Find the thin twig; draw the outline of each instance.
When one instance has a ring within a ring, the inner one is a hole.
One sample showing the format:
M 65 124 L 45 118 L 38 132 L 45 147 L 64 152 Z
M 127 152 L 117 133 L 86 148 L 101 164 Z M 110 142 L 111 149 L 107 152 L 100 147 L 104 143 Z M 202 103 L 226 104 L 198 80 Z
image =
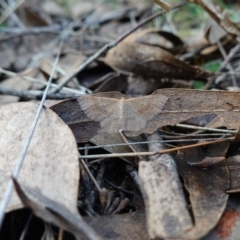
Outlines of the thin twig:
M 8 76 L 22 78 L 28 81 L 35 83 L 41 84 L 45 86 L 48 84 L 47 82 L 42 80 L 33 78 L 34 77 L 25 76 L 24 74 L 18 73 L 17 73 L 0 68 L 0 73 L 6 74 Z M 83 89 L 81 92 L 81 90 L 65 87 L 63 89 L 64 91 L 68 91 L 68 92 L 81 95 L 81 94 L 83 95 L 90 91 L 90 90 L 82 86 L 79 86 Z M 51 87 L 57 88 L 57 84 L 51 83 Z
M 98 183 L 92 174 L 88 167 L 83 159 L 80 159 L 81 162 L 87 172 L 88 172 L 89 176 L 93 182 L 95 186 L 98 190 L 100 193 L 101 191 L 101 189 Z
M 20 0 L 16 2 L 16 3 L 12 8 L 12 6 L 7 9 L 8 10 L 4 12 L 0 18 L 0 24 L 4 21 L 10 16 L 11 16 L 12 13 L 26 1 L 24 0 Z
M 98 51 L 89 58 L 76 69 L 65 81 L 60 84 L 59 83 L 58 89 L 55 90 L 55 92 L 58 92 L 59 91 L 67 84 L 80 72 L 84 69 L 90 64 L 98 58 L 104 53 L 105 53 L 110 49 L 114 47 L 118 44 L 128 36 L 139 28 L 144 25 L 148 22 L 157 17 L 165 13 L 165 11 L 158 11 L 149 17 L 145 19 L 139 23 L 133 28 L 129 31 L 128 31 L 124 34 L 115 40 L 105 45 Z M 179 8 L 186 4 L 187 3 L 183 3 L 181 4 L 180 4 L 171 9 L 172 10 Z
M 0 38 L 0 42 L 7 41 L 13 38 L 18 38 L 22 36 L 33 35 L 35 35 L 45 33 L 59 33 L 63 28 L 62 26 L 58 25 L 50 25 L 52 26 L 42 27 L 38 27 L 22 29 L 12 29 L 12 27 L 9 31 L 8 28 L 0 28 L 1 33 L 2 32 L 11 33 L 10 35 L 4 36 L 3 36 Z
M 218 71 L 222 71 L 226 66 L 232 59 L 240 49 L 240 44 L 238 44 L 233 48 L 232 48 L 227 56 L 221 64 L 221 66 L 218 70 Z
M 5 95 L 17 96 L 22 98 L 29 99 L 27 100 L 31 99 L 42 98 L 43 94 L 44 95 L 43 91 L 39 90 L 17 90 L 15 89 L 3 88 L 1 86 L 0 90 L 0 94 Z M 63 93 L 53 93 L 49 92 L 48 94 L 47 92 L 46 99 L 48 99 L 61 100 L 70 98 L 77 97 L 84 95 L 85 94 L 81 94 Z
M 62 40 L 60 44 L 59 51 L 54 64 L 50 77 L 48 81 L 48 84 L 44 92 L 43 96 L 36 114 L 28 136 L 26 140 L 26 142 L 19 158 L 15 166 L 14 172 L 12 173 L 12 177 L 16 179 L 17 179 L 18 176 L 22 166 L 29 147 L 31 141 L 38 122 L 42 109 L 44 105 L 44 102 L 47 96 L 48 91 L 51 85 L 56 68 L 60 57 L 60 53 L 61 53 L 64 40 L 64 38 L 62 38 Z M 0 204 L 0 227 L 2 226 L 3 220 L 5 213 L 6 208 L 8 204 L 12 194 L 14 186 L 12 180 L 10 180 L 8 184 L 7 189 Z
M 151 156 L 155 155 L 168 153 L 192 148 L 197 147 L 223 142 L 232 141 L 235 139 L 233 138 L 229 138 L 225 139 L 221 139 L 213 141 L 207 142 L 203 142 L 195 144 L 169 149 L 164 150 L 156 152 L 142 152 L 124 153 L 105 154 L 92 155 L 88 155 L 80 156 L 85 159 L 106 158 L 112 158 L 127 157 L 146 156 Z
M 175 126 L 183 128 L 193 129 L 198 130 L 202 130 L 215 132 L 226 133 L 230 133 L 234 134 L 237 133 L 237 130 L 220 129 L 212 128 L 205 127 L 195 126 L 184 124 L 176 124 Z
M 224 60 L 227 59 L 227 54 L 225 50 L 222 45 L 220 40 L 218 40 L 217 43 L 219 49 L 222 55 Z M 232 79 L 232 83 L 234 87 L 238 87 L 237 80 L 235 75 L 230 75 L 231 79 Z M 228 62 L 227 65 L 230 70 L 231 71 L 233 72 L 234 70 L 230 62 Z
M 183 142 L 200 141 L 212 141 L 220 139 L 218 138 L 199 138 L 195 139 L 184 139 L 164 140 L 155 142 L 153 141 L 146 141 L 138 142 L 120 143 L 113 144 L 99 145 L 95 146 L 79 147 L 78 150 L 93 149 L 105 148 L 109 147 L 124 146 L 135 145 L 139 145 L 153 143 L 176 143 Z

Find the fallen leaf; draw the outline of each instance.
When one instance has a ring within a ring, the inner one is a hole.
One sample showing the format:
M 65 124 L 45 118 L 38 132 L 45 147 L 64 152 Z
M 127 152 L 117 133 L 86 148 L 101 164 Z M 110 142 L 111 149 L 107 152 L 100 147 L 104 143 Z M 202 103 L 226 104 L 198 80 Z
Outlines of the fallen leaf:
M 73 212 L 69 209 L 55 201 L 50 199 L 43 195 L 39 190 L 25 187 L 24 190 L 21 185 L 16 181 L 18 180 L 13 179 L 14 184 L 16 191 L 24 206 L 31 208 L 36 215 L 41 218 L 48 223 L 52 223 L 57 226 L 65 230 L 70 232 L 75 235 L 77 239 L 96 240 L 102 239 L 96 234 L 94 230 L 85 223 L 81 217 L 77 212 Z
M 206 157 L 224 157 L 229 147 L 229 143 L 219 143 L 217 144 L 179 151 L 175 158 L 178 168 L 178 172 L 183 177 L 184 185 L 189 195 L 190 207 L 194 221 L 194 227 L 185 234 L 185 239 L 199 239 L 203 237 L 216 226 L 224 211 L 228 200 L 228 195 L 225 191 L 229 188 L 229 172 L 225 161 L 221 161 L 213 165 L 207 169 L 188 166 L 186 162 L 199 162 Z
M 150 239 L 184 239 L 185 234 L 193 227 L 192 219 L 188 210 L 187 205 L 179 177 L 177 171 L 176 165 L 173 158 L 170 154 L 163 154 L 161 155 L 150 157 L 150 161 L 141 161 L 139 164 L 139 176 L 141 180 L 141 184 L 146 210 L 146 215 L 147 229 Z M 155 133 L 147 139 L 154 142 L 149 144 L 149 151 L 157 151 L 165 149 L 164 144 L 155 142 L 162 140 L 158 133 Z
M 204 240 L 235 240 L 239 238 L 240 230 L 239 226 L 240 222 L 240 215 L 239 194 L 232 194 L 234 195 L 230 195 L 229 200 L 227 204 L 226 210 L 224 212 L 217 226 L 207 235 L 202 239 Z
M 79 179 L 79 170 L 78 153 L 76 143 L 71 131 L 55 113 L 49 109 L 43 108 L 42 112 L 37 126 L 18 178 L 19 182 L 24 185 L 41 190 L 42 193 L 50 199 L 57 200 L 61 204 L 67 207 L 73 212 L 77 210 L 78 183 Z M 1 129 L 0 144 L 1 148 L 0 163 L 0 169 L 1 173 L 0 178 L 1 185 L 0 194 L 0 200 L 4 196 L 9 180 L 9 176 L 14 170 L 23 148 L 27 140 L 39 104 L 31 102 L 23 102 L 5 105 L 1 107 L 0 116 L 0 125 Z M 22 203 L 14 191 L 10 202 L 6 211 L 22 208 Z
M 240 192 L 240 173 L 239 168 L 240 170 L 240 157 L 239 155 L 235 155 L 237 156 L 233 156 L 226 159 L 227 163 L 230 174 L 230 188 L 228 190 L 229 193 L 233 193 Z
M 104 60 L 104 62 L 117 71 L 129 72 L 134 73 L 138 75 L 142 75 L 144 77 L 161 79 L 159 78 L 194 79 L 205 79 L 209 75 L 202 70 L 189 65 L 180 60 L 176 58 L 169 52 L 165 50 L 158 47 L 145 45 L 140 43 L 123 41 L 115 47 L 109 50 Z

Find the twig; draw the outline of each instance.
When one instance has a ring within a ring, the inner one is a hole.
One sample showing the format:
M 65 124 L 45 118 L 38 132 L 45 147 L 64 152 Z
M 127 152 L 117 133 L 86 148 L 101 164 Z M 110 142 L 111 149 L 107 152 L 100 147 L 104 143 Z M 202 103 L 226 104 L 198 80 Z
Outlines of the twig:
M 4 12 L 0 18 L 0 24 L 8 18 L 19 6 L 20 8 L 20 5 L 24 3 L 25 0 L 19 0 L 19 2 L 18 0 L 14 6 L 7 9 L 8 10 Z
M 215 132 L 226 133 L 230 133 L 234 134 L 237 133 L 237 130 L 220 129 L 212 128 L 205 127 L 195 126 L 184 124 L 176 124 L 175 126 L 183 128 L 185 128 L 199 130 L 211 131 Z
M 227 56 L 222 63 L 220 68 L 218 70 L 219 72 L 223 70 L 226 66 L 232 59 L 240 49 L 240 44 L 238 44 L 233 48 L 232 48 Z
M 93 149 L 105 148 L 109 147 L 124 146 L 135 145 L 139 145 L 153 143 L 176 143 L 183 142 L 200 141 L 211 141 L 220 139 L 218 138 L 198 138 L 196 139 L 178 139 L 164 140 L 155 142 L 153 141 L 134 142 L 124 143 L 113 144 L 99 145 L 95 146 L 79 147 L 78 150 Z M 182 135 L 181 137 L 183 137 Z
M 2 73 L 12 77 L 17 77 L 22 78 L 28 81 L 41 84 L 45 86 L 48 84 L 46 81 L 41 80 L 37 79 L 27 76 L 24 75 L 20 73 L 17 73 L 13 72 L 0 68 L 0 73 Z M 86 94 L 85 91 L 90 91 L 90 90 L 82 86 L 80 87 L 84 89 L 83 90 L 83 91 L 79 90 L 66 87 L 63 88 L 64 91 L 69 91 L 67 92 L 73 93 L 77 95 Z M 51 83 L 51 87 L 57 87 L 57 84 Z
M 12 33 L 11 34 L 11 35 L 4 36 L 0 38 L 0 42 L 7 41 L 13 38 L 18 38 L 22 36 L 33 35 L 35 35 L 45 33 L 58 33 L 65 27 L 63 27 L 59 25 L 50 25 L 52 26 L 42 27 L 37 27 L 22 29 L 23 30 L 16 28 L 18 29 L 12 29 L 12 27 L 9 31 L 8 28 L 0 28 L 0 32 Z
M 22 98 L 31 99 L 42 98 L 44 94 L 43 91 L 37 90 L 18 90 L 6 88 L 1 88 L 0 86 L 0 94 L 5 95 L 17 96 Z M 77 94 L 57 93 L 53 93 L 49 92 L 48 94 L 47 92 L 46 99 L 48 99 L 61 100 L 70 98 L 82 96 L 84 94 Z
M 149 17 L 145 19 L 139 23 L 135 27 L 128 31 L 124 34 L 115 40 L 105 45 L 98 51 L 89 58 L 76 69 L 65 81 L 60 84 L 59 83 L 58 89 L 55 90 L 55 92 L 58 92 L 59 91 L 67 84 L 80 72 L 84 69 L 91 63 L 94 61 L 104 53 L 108 51 L 110 49 L 114 47 L 118 44 L 124 39 L 139 28 L 148 22 L 157 17 L 165 13 L 165 11 L 158 11 Z M 183 3 L 181 4 L 180 4 L 171 9 L 172 10 L 174 10 L 186 4 L 187 3 Z
M 83 166 L 89 175 L 89 176 L 93 182 L 95 186 L 98 190 L 100 193 L 101 191 L 101 189 L 98 183 L 92 174 L 88 167 L 83 159 L 80 159 L 81 162 Z
M 203 142 L 195 144 L 169 149 L 164 150 L 155 152 L 142 152 L 124 153 L 105 154 L 92 155 L 88 155 L 80 156 L 85 159 L 106 158 L 112 158 L 127 157 L 146 156 L 151 156 L 155 155 L 168 153 L 191 148 L 203 146 L 212 144 L 224 142 L 228 141 L 232 141 L 235 139 L 233 138 L 229 138 L 225 139 L 221 139 L 213 141 L 207 142 Z
M 227 59 L 227 54 L 225 50 L 222 45 L 220 40 L 218 40 L 217 43 L 219 50 L 220 51 L 222 55 L 224 60 Z M 231 79 L 232 79 L 232 83 L 234 87 L 238 87 L 237 80 L 235 75 L 230 75 Z M 231 71 L 233 72 L 234 70 L 231 64 L 228 62 L 227 65 L 230 70 Z

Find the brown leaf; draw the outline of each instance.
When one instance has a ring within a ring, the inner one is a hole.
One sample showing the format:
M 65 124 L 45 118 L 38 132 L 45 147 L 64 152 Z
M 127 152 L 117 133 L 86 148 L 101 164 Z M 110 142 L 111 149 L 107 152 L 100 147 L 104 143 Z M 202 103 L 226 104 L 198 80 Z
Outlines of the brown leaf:
M 24 206 L 31 208 L 36 215 L 41 218 L 48 223 L 52 223 L 57 226 L 65 230 L 70 232 L 75 235 L 78 239 L 95 240 L 99 240 L 101 239 L 83 220 L 78 213 L 79 212 L 74 211 L 74 212 L 62 205 L 57 202 L 50 199 L 43 195 L 40 191 L 36 189 L 28 188 L 23 189 L 21 185 L 16 181 L 18 180 L 13 179 L 14 184 L 16 191 Z
M 229 143 L 220 143 L 217 144 L 185 150 L 178 153 L 175 159 L 177 164 L 179 173 L 183 178 L 185 187 L 189 194 L 189 198 L 194 221 L 194 227 L 190 231 L 186 233 L 185 238 L 190 239 L 198 239 L 204 236 L 212 229 L 216 226 L 224 211 L 227 203 L 228 195 L 225 191 L 229 188 L 229 174 L 226 163 L 225 161 L 221 161 L 211 166 L 211 168 L 207 169 L 192 167 L 188 166 L 186 162 L 201 162 L 201 160 L 207 156 L 212 157 L 224 157 L 228 149 Z
M 228 192 L 231 193 L 231 192 L 233 193 L 240 192 L 240 170 L 239 172 L 240 166 L 240 157 L 239 155 L 235 155 L 237 156 L 233 156 L 226 159 L 227 163 L 230 174 L 230 189 L 228 189 Z
M 147 162 L 141 161 L 139 165 L 139 176 L 141 180 L 144 200 L 146 207 L 146 214 L 147 228 L 150 239 L 182 239 L 188 231 L 192 228 L 193 224 L 187 206 L 183 191 L 177 171 L 175 162 L 169 154 L 162 154 L 151 158 L 152 161 Z M 165 149 L 164 144 L 160 143 L 151 143 L 149 146 L 149 151 L 158 151 Z M 149 141 L 153 141 L 155 142 L 161 140 L 159 133 L 155 133 L 149 137 Z
M 110 66 L 115 69 L 121 71 L 134 73 L 145 77 L 161 79 L 159 78 L 166 78 L 189 79 L 193 78 L 196 79 L 203 79 L 207 76 L 204 72 L 197 68 L 191 66 L 174 57 L 172 54 L 165 50 L 158 47 L 150 46 L 139 43 L 135 43 L 123 41 L 115 47 L 108 51 L 104 61 Z
M 233 194 L 235 195 L 230 195 L 230 197 L 225 211 L 220 220 L 218 224 L 207 236 L 202 239 L 204 240 L 235 240 L 239 238 L 240 232 L 239 223 L 240 225 L 240 211 L 239 198 L 239 194 Z
M 42 193 L 50 199 L 57 199 L 58 202 L 74 212 L 77 212 L 77 204 L 79 173 L 78 153 L 76 143 L 71 131 L 55 113 L 49 109 L 43 108 L 40 118 L 19 175 L 19 182 L 32 188 L 40 189 Z M 20 157 L 22 149 L 26 141 L 39 104 L 30 102 L 9 104 L 1 107 L 0 116 L 0 123 L 1 129 L 0 144 L 1 148 L 0 161 L 1 179 L 0 199 L 2 199 L 8 185 L 9 179 L 8 174 L 14 171 L 16 163 Z M 8 206 L 7 211 L 17 209 L 23 207 L 15 191 Z

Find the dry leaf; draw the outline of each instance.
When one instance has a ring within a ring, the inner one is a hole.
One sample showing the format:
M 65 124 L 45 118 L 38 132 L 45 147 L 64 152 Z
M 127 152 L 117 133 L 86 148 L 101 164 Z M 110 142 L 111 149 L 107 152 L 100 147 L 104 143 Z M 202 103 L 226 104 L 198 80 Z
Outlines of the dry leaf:
M 223 214 L 217 226 L 205 237 L 201 240 L 235 240 L 239 239 L 240 231 L 239 224 L 240 226 L 240 211 L 239 198 L 239 194 L 233 194 L 235 195 L 230 195 L 230 196 L 226 209 Z
M 144 200 L 146 207 L 146 213 L 147 229 L 150 239 L 182 239 L 185 235 L 193 226 L 192 220 L 188 210 L 182 187 L 177 172 L 176 165 L 172 157 L 168 154 L 161 155 L 152 157 L 150 162 L 141 161 L 139 165 L 139 176 L 141 180 Z M 160 143 L 151 143 L 149 146 L 149 151 L 158 151 L 164 149 L 164 144 Z M 161 137 L 158 133 L 154 133 L 149 139 L 149 141 L 160 141 Z
M 162 78 L 192 79 L 205 79 L 208 74 L 198 68 L 193 67 L 174 57 L 172 54 L 165 50 L 158 47 L 150 46 L 139 43 L 135 43 L 124 41 L 115 47 L 109 50 L 104 60 L 106 64 L 117 70 L 121 71 L 134 73 L 145 77 L 161 79 Z
M 67 14 L 66 10 L 62 7 L 55 1 L 48 1 L 44 2 L 41 6 L 42 8 L 45 12 L 46 13 L 50 15 L 54 15 L 56 16 L 63 17 L 67 15 Z
M 190 205 L 194 220 L 194 227 L 185 234 L 185 239 L 199 239 L 207 234 L 212 229 L 216 226 L 224 211 L 228 200 L 228 195 L 225 191 L 229 188 L 229 174 L 226 163 L 225 161 L 221 161 L 213 165 L 208 169 L 187 166 L 187 162 L 199 162 L 206 157 L 224 157 L 229 147 L 229 143 L 219 143 L 212 145 L 189 149 L 183 151 L 179 151 L 175 159 L 178 167 L 178 172 L 183 178 L 185 187 L 189 195 Z
M 233 193 L 240 192 L 240 170 L 239 172 L 240 166 L 240 157 L 239 155 L 235 155 L 237 156 L 233 156 L 226 159 L 227 163 L 230 174 L 230 188 L 227 190 L 231 193 L 232 191 Z
M 41 84 L 37 84 L 23 78 L 22 76 L 32 77 L 36 77 L 36 75 L 38 79 L 44 76 L 40 73 L 38 69 L 29 69 L 25 71 L 20 73 L 19 72 L 19 76 L 12 77 L 5 80 L 0 83 L 0 88 L 5 88 L 10 89 L 21 90 L 38 89 L 42 87 L 42 85 Z M 17 96 L 2 95 L 1 97 L 0 95 L 0 105 L 16 102 L 21 98 Z
M 17 181 L 14 178 L 13 180 L 16 191 L 24 206 L 31 208 L 36 215 L 41 218 L 48 223 L 52 223 L 57 226 L 65 230 L 70 232 L 75 235 L 77 239 L 96 240 L 102 239 L 96 234 L 94 230 L 89 227 L 83 220 L 77 212 L 73 212 L 64 206 L 55 201 L 50 199 L 43 195 L 39 190 L 27 188 L 23 189 Z
M 78 153 L 76 143 L 71 131 L 54 112 L 49 109 L 43 108 L 41 115 L 22 167 L 18 179 L 21 184 L 41 190 L 42 194 L 53 200 L 56 200 L 73 212 L 77 212 L 77 204 L 79 173 Z M 0 120 L 1 134 L 0 138 L 1 152 L 0 158 L 1 184 L 0 199 L 2 199 L 8 185 L 9 179 L 9 174 L 13 172 L 16 164 L 20 156 L 30 131 L 39 104 L 30 102 L 8 104 L 1 107 L 0 116 Z M 7 211 L 21 208 L 22 204 L 16 193 L 14 193 L 8 206 Z

